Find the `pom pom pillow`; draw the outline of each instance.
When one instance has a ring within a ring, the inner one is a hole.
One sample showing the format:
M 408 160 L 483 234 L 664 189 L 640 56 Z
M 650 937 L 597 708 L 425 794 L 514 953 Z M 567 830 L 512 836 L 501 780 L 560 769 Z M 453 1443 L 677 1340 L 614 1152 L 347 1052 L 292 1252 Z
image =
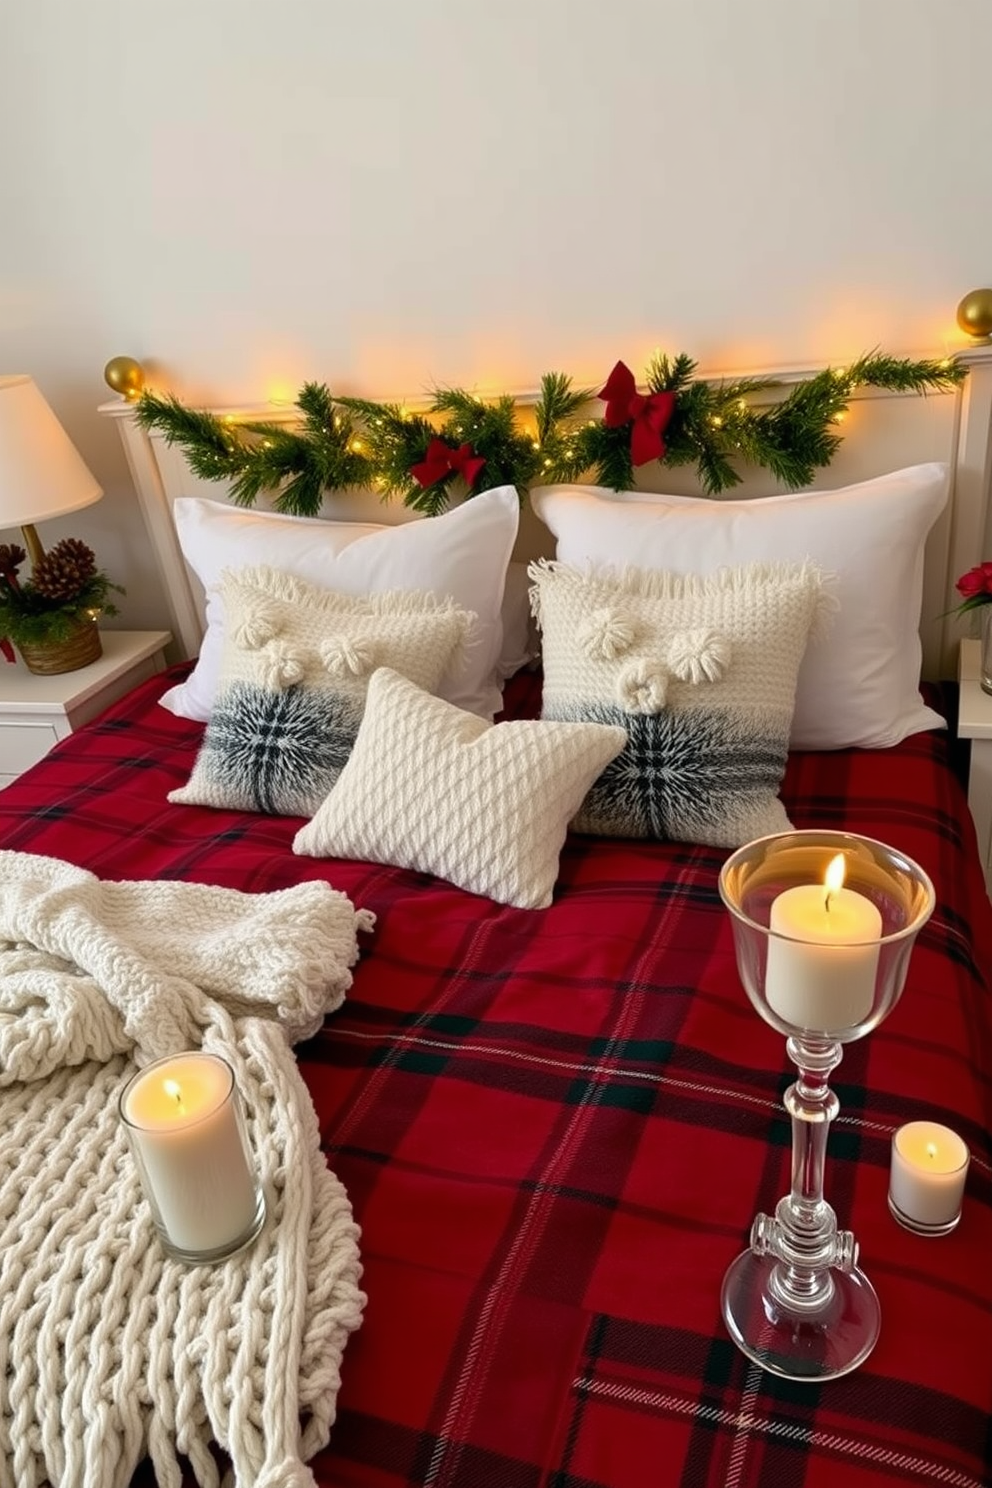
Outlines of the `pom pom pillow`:
M 568 824 L 593 780 L 627 743 L 621 727 L 579 722 L 512 721 L 492 725 L 426 693 L 395 672 L 385 667 L 374 674 L 369 686 L 364 717 L 352 752 L 337 782 L 311 822 L 295 836 L 293 851 L 302 855 L 357 858 L 432 873 L 470 891 L 519 908 L 542 908 L 550 904 Z
M 217 693 L 225 626 L 219 588 L 223 572 L 259 565 L 271 566 L 321 587 L 351 596 L 405 590 L 432 592 L 439 598 L 449 598 L 473 617 L 466 641 L 451 671 L 440 683 L 440 692 L 455 704 L 490 718 L 500 705 L 501 617 L 506 572 L 519 524 L 519 496 L 512 485 L 486 491 L 441 516 L 408 521 L 396 526 L 327 521 L 245 510 L 198 498 L 181 498 L 174 503 L 174 517 L 182 553 L 206 592 L 206 629 L 196 667 L 186 680 L 163 694 L 162 704 L 180 716 L 207 721 Z
M 920 730 L 943 726 L 943 720 L 922 702 L 919 685 L 922 655 L 919 634 L 922 600 L 924 541 L 947 500 L 948 467 L 933 463 L 909 467 L 853 486 L 737 501 L 608 491 L 587 487 L 555 486 L 532 491 L 533 508 L 557 538 L 557 559 L 568 564 L 635 565 L 678 573 L 710 574 L 721 567 L 756 562 L 798 562 L 808 559 L 833 576 L 839 611 L 827 635 L 812 638 L 799 674 L 791 746 L 796 749 L 887 747 Z
M 189 783 L 169 794 L 169 801 L 288 815 L 311 815 L 323 800 L 348 757 L 358 731 L 370 676 L 379 665 L 389 663 L 428 689 L 435 687 L 462 643 L 474 616 L 430 594 L 391 593 L 355 598 L 323 590 L 275 570 L 262 567 L 226 575 L 220 588 L 225 609 L 224 652 L 216 702 Z
M 791 826 L 777 793 L 785 767 L 797 676 L 810 629 L 824 606 L 821 575 L 812 565 L 749 565 L 703 578 L 632 569 L 619 576 L 589 576 L 559 563 L 531 565 L 535 611 L 543 635 L 544 679 L 542 718 L 593 721 L 626 729 L 629 743 L 590 788 L 573 824 L 576 829 L 600 835 L 667 838 L 731 848 Z

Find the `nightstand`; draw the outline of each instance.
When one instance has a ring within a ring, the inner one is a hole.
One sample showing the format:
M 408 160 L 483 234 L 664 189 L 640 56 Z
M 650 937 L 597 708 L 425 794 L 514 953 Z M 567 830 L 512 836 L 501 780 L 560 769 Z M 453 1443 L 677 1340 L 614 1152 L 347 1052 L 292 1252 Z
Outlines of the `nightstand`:
M 19 660 L 13 665 L 0 660 L 0 789 L 44 757 L 53 746 L 147 678 L 164 669 L 163 650 L 172 638 L 168 631 L 101 631 L 103 654 L 97 661 L 74 671 L 51 676 L 34 675 Z
M 959 673 L 960 687 L 958 736 L 972 740 L 968 792 L 969 805 L 975 822 L 988 891 L 992 898 L 992 695 L 985 692 L 979 683 L 980 659 L 980 642 L 976 640 L 963 640 L 959 650 Z

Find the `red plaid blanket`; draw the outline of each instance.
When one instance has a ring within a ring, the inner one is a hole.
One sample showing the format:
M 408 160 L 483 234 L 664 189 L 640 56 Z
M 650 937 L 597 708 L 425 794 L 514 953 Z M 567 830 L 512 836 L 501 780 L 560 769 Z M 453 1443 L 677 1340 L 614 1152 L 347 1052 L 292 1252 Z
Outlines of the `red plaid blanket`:
M 64 857 L 108 878 L 178 877 L 263 891 L 321 875 L 379 917 L 346 1004 L 299 1054 L 331 1163 L 346 1185 L 360 1223 L 368 1304 L 364 1326 L 348 1346 L 332 1444 L 313 1465 L 324 1488 L 799 1488 L 926 1483 L 972 1488 L 992 1480 L 992 916 L 979 875 L 972 823 L 942 735 L 917 735 L 895 750 L 793 756 L 783 794 L 794 824 L 852 829 L 894 844 L 923 864 L 938 885 L 938 908 L 917 943 L 903 1000 L 878 1031 L 847 1049 L 833 1082 L 842 1106 L 830 1136 L 826 1196 L 861 1242 L 862 1262 L 882 1301 L 882 1337 L 865 1366 L 823 1387 L 780 1382 L 749 1364 L 728 1339 L 719 1314 L 720 1282 L 759 1209 L 770 1211 L 789 1185 L 790 1130 L 780 1097 L 793 1076 L 782 1041 L 751 1009 L 737 979 L 730 927 L 715 886 L 723 852 L 689 846 L 568 839 L 553 907 L 536 913 L 500 907 L 424 875 L 361 863 L 294 858 L 288 847 L 298 822 L 168 805 L 165 793 L 186 779 L 202 729 L 156 707 L 157 678 L 0 794 L 0 846 Z M 940 1120 L 960 1131 L 973 1153 L 962 1223 L 951 1237 L 926 1241 L 897 1227 L 886 1206 L 891 1131 L 917 1117 Z

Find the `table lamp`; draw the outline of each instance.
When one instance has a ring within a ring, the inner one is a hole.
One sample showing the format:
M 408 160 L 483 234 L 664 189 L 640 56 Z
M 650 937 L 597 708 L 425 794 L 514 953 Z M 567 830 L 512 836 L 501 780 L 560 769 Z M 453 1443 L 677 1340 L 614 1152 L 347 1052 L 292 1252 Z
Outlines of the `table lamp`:
M 44 553 L 34 523 L 66 515 L 96 502 L 103 492 L 31 377 L 21 375 L 0 377 L 0 529 L 20 526 L 32 565 L 37 565 Z

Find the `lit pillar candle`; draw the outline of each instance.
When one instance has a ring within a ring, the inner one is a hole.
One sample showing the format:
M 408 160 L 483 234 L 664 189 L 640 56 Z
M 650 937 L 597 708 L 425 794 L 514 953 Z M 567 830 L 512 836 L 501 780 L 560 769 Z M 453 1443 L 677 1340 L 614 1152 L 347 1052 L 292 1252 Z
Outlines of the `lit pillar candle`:
M 120 1107 L 151 1205 L 165 1240 L 179 1253 L 191 1255 L 222 1251 L 246 1238 L 259 1212 L 259 1194 L 244 1141 L 233 1072 L 227 1062 L 209 1053 L 189 1052 L 154 1062 L 131 1079 L 121 1097 Z
M 861 893 L 843 887 L 844 855 L 837 855 L 828 866 L 824 884 L 799 884 L 780 893 L 771 905 L 765 989 L 769 1008 L 788 1024 L 810 1031 L 833 1034 L 862 1022 L 872 1009 L 883 920 L 877 907 Z
M 953 1228 L 958 1222 L 969 1162 L 968 1150 L 963 1140 L 949 1128 L 933 1122 L 917 1121 L 903 1126 L 894 1135 L 892 1145 L 889 1202 L 894 1215 L 908 1227 L 925 1232 L 942 1233 Z

